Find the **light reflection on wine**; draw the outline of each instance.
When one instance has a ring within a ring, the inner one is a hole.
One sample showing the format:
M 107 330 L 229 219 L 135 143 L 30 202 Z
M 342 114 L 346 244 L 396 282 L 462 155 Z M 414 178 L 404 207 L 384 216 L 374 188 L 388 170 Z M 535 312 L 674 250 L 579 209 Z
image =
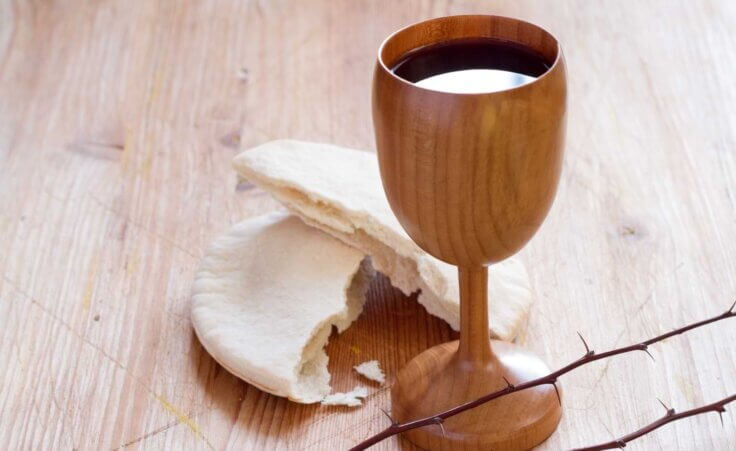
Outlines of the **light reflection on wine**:
M 452 93 L 466 94 L 492 92 L 500 91 L 516 87 L 537 79 L 528 75 L 496 69 L 468 69 L 442 73 L 414 82 L 418 86 L 427 89 Z

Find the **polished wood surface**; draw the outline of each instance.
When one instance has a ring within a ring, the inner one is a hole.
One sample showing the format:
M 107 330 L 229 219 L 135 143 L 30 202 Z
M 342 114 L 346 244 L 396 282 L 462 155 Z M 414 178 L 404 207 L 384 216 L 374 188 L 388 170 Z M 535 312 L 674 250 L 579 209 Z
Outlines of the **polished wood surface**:
M 411 360 L 399 373 L 391 391 L 391 409 L 397 420 L 403 422 L 428 417 L 486 394 L 506 387 L 507 382 L 516 385 L 548 374 L 550 370 L 537 356 L 517 345 L 493 340 L 492 347 L 488 331 L 487 301 L 487 268 L 466 269 L 462 267 L 459 272 L 461 296 L 461 331 L 459 340 L 432 347 Z M 406 434 L 411 441 L 425 449 L 436 450 L 526 450 L 542 442 L 553 432 L 561 417 L 562 407 L 553 386 L 541 386 L 498 399 L 453 417 L 444 422 L 443 427 L 427 427 L 410 431 Z
M 400 372 L 392 390 L 392 409 L 401 422 L 424 418 L 466 402 L 511 383 L 524 382 L 544 375 L 545 367 L 538 358 L 511 345 L 500 354 L 491 347 L 488 329 L 487 264 L 498 262 L 518 251 L 537 231 L 552 204 L 560 175 L 564 146 L 567 87 L 565 61 L 556 39 L 538 26 L 516 19 L 486 15 L 466 15 L 437 18 L 411 25 L 389 36 L 379 49 L 373 84 L 373 114 L 377 151 L 384 190 L 394 213 L 414 241 L 431 255 L 459 267 L 461 317 L 459 345 L 433 347 L 416 357 Z M 490 38 L 522 45 L 547 58 L 549 69 L 533 81 L 511 89 L 481 94 L 456 94 L 425 89 L 400 78 L 390 70 L 410 52 L 428 46 L 469 38 Z M 423 448 L 434 450 L 526 450 L 544 441 L 555 429 L 562 412 L 553 387 L 546 386 L 481 406 L 448 420 L 441 435 L 427 427 L 411 431 L 408 438 Z
M 481 364 L 493 359 L 490 343 L 488 312 L 488 269 L 484 267 L 473 268 L 465 267 L 460 267 L 458 271 L 460 298 L 469 302 L 462 302 L 460 310 L 460 321 L 462 328 L 458 348 L 459 360 Z
M 432 255 L 453 265 L 478 266 L 500 261 L 518 251 L 539 228 L 553 201 L 561 169 L 565 128 L 566 98 L 566 72 L 564 58 L 553 36 L 533 24 L 498 16 L 456 16 L 430 20 L 402 29 L 388 38 L 380 49 L 373 80 L 373 119 L 383 186 L 392 209 L 406 231 L 417 244 Z M 544 55 L 551 65 L 548 71 L 533 82 L 508 90 L 483 94 L 457 94 L 423 89 L 392 74 L 391 68 L 409 51 L 426 46 L 463 38 L 490 38 L 518 43 Z
M 546 375 L 551 371 L 537 356 L 517 345 L 494 340 L 492 357 L 482 362 L 465 360 L 458 350 L 458 341 L 449 342 L 429 349 L 410 361 L 400 372 L 391 390 L 392 412 L 401 422 L 431 416 L 463 402 L 476 399 L 483 395 L 506 387 L 506 380 L 512 384 L 517 384 Z M 545 440 L 557 428 L 562 412 L 554 387 L 547 385 L 514 393 L 447 419 L 442 426 L 434 426 L 411 430 L 404 434 L 414 443 L 427 450 L 469 451 L 527 450 Z
M 331 142 L 356 148 L 374 149 L 369 93 L 376 50 L 386 35 L 414 21 L 448 14 L 491 13 L 525 18 L 555 33 L 564 48 L 569 71 L 568 132 L 564 167 L 556 200 L 542 228 L 519 254 L 529 269 L 536 296 L 528 324 L 517 341 L 555 368 L 582 355 L 577 330 L 595 350 L 627 344 L 726 309 L 736 293 L 736 166 L 735 3 L 731 1 L 550 1 L 542 0 L 460 1 L 139 1 L 0 1 L 0 449 L 210 449 L 344 449 L 388 425 L 381 408 L 390 409 L 390 390 L 399 369 L 422 350 L 458 337 L 382 279 L 373 284 L 364 315 L 343 335 L 332 338 L 328 351 L 335 390 L 350 390 L 361 381 L 350 366 L 377 357 L 389 375 L 387 388 L 374 387 L 364 407 L 356 410 L 297 405 L 266 394 L 229 375 L 200 348 L 188 320 L 190 284 L 199 258 L 212 238 L 240 219 L 278 208 L 266 195 L 237 180 L 230 162 L 239 149 L 282 137 Z M 724 322 L 654 346 L 655 364 L 645 355 L 622 356 L 563 376 L 564 415 L 559 428 L 539 449 L 557 450 L 599 442 L 635 429 L 663 414 L 655 396 L 681 410 L 736 393 L 736 328 Z M 736 439 L 736 416 L 729 409 L 722 425 L 715 414 L 671 424 L 627 446 L 627 450 L 733 449 Z M 374 450 L 417 449 L 405 438 L 391 438 Z

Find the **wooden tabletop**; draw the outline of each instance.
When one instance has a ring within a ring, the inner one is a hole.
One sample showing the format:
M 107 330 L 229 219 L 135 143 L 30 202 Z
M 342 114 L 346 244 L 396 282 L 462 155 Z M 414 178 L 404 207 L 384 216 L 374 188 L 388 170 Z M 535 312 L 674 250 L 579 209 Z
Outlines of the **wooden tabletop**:
M 280 207 L 261 191 L 240 189 L 230 162 L 239 149 L 277 138 L 299 138 L 369 149 L 374 145 L 370 113 L 370 77 L 378 44 L 394 29 L 427 17 L 470 12 L 512 15 L 540 24 L 560 37 L 569 66 L 568 138 L 561 185 L 554 207 L 540 232 L 520 254 L 531 272 L 536 297 L 529 321 L 518 340 L 556 368 L 582 355 L 578 330 L 595 350 L 627 344 L 727 309 L 736 296 L 736 2 L 728 1 L 416 1 L 163 1 L 34 2 L 0 1 L 0 449 L 342 449 L 387 425 L 380 408 L 391 408 L 387 387 L 379 389 L 358 409 L 298 405 L 266 394 L 232 376 L 209 357 L 195 338 L 189 319 L 191 280 L 208 241 L 239 220 Z M 581 368 L 563 378 L 564 412 L 559 430 L 540 448 L 554 450 L 608 441 L 662 415 L 657 398 L 681 410 L 736 394 L 736 323 L 723 322 L 653 346 L 654 364 L 644 355 L 626 355 Z M 380 359 L 391 381 L 405 362 L 423 349 L 454 337 L 449 328 L 379 278 L 372 287 L 364 314 L 346 333 L 332 338 L 328 348 L 334 388 L 345 391 L 359 382 L 349 367 L 365 360 Z M 736 406 L 720 421 L 714 413 L 669 425 L 630 445 L 630 449 L 733 449 L 736 445 Z M 414 449 L 403 439 L 392 438 L 375 449 Z

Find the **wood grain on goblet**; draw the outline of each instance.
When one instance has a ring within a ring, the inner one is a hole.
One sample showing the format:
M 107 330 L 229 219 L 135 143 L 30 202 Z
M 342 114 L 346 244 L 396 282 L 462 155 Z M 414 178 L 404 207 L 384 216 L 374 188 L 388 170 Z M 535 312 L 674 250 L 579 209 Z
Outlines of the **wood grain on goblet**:
M 523 21 L 493 16 L 456 16 L 430 20 L 399 30 L 386 40 L 379 51 L 373 82 L 373 118 L 383 187 L 394 214 L 413 240 L 431 255 L 459 267 L 461 324 L 460 340 L 432 348 L 418 355 L 402 370 L 392 388 L 392 410 L 397 420 L 403 422 L 431 416 L 504 387 L 507 383 L 518 384 L 545 375 L 549 370 L 539 358 L 515 345 L 498 342 L 491 346 L 488 332 L 487 265 L 513 255 L 533 236 L 546 216 L 555 195 L 561 169 L 566 115 L 566 76 L 564 59 L 555 38 L 541 28 Z M 409 53 L 436 44 L 445 44 L 454 40 L 488 38 L 520 45 L 544 58 L 549 69 L 530 83 L 502 91 L 474 94 L 458 94 L 425 89 L 395 75 L 391 69 Z M 526 450 L 545 440 L 555 429 L 561 417 L 561 406 L 554 387 L 542 386 L 482 405 L 450 418 L 435 428 L 424 427 L 406 432 L 411 441 L 424 448 L 450 450 Z
M 451 264 L 466 266 L 479 266 L 499 261 L 515 253 L 532 237 L 543 221 L 553 201 L 561 169 L 566 107 L 566 79 L 564 59 L 553 37 L 536 26 L 500 17 L 487 20 L 487 16 L 459 16 L 428 21 L 424 27 L 409 27 L 398 32 L 382 46 L 374 73 L 373 116 L 383 183 L 387 197 L 398 219 L 415 242 L 429 253 Z M 507 40 L 528 46 L 545 56 L 552 65 L 548 72 L 532 83 L 508 90 L 484 94 L 453 94 L 420 88 L 392 74 L 390 69 L 408 50 L 463 37 L 485 37 Z

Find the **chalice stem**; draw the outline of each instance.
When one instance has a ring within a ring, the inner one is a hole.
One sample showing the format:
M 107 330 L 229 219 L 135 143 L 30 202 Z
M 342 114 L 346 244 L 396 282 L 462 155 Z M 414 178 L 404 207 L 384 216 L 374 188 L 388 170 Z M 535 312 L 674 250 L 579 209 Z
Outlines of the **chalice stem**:
M 486 363 L 493 358 L 490 339 L 488 313 L 488 298 L 487 294 L 488 282 L 488 268 L 484 266 L 473 267 L 461 266 L 458 268 L 459 276 L 460 300 L 460 334 L 458 356 L 461 361 L 482 364 Z

